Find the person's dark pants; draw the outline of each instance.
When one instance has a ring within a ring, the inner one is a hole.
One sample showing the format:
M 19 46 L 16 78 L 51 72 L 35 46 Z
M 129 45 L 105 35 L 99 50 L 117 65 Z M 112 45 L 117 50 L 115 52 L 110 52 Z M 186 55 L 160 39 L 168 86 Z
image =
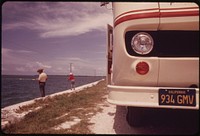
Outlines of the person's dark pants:
M 45 82 L 39 82 L 39 86 L 41 95 L 41 97 L 45 97 Z

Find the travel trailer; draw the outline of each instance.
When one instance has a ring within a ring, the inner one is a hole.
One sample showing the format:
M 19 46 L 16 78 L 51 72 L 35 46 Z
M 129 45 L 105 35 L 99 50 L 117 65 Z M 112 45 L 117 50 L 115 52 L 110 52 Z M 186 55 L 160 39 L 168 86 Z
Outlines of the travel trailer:
M 194 110 L 199 111 L 199 8 L 196 3 L 188 2 L 114 2 L 112 3 L 113 17 L 113 25 L 108 25 L 107 34 L 107 76 L 108 102 L 113 104 L 127 107 L 127 121 L 129 125 L 136 126 L 140 124 L 142 117 L 141 117 L 143 109 L 147 109 L 155 110 L 159 108 L 171 109 Z M 107 6 L 108 2 L 104 3 L 101 3 L 101 6 Z

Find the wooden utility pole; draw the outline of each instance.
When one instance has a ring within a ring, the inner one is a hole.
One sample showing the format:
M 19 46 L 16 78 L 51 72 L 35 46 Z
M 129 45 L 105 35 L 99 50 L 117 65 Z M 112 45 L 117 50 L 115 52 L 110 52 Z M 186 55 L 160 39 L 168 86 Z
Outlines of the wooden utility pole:
M 94 76 L 96 76 L 96 68 L 94 71 Z
M 70 63 L 70 73 L 72 73 L 72 64 L 74 63 Z

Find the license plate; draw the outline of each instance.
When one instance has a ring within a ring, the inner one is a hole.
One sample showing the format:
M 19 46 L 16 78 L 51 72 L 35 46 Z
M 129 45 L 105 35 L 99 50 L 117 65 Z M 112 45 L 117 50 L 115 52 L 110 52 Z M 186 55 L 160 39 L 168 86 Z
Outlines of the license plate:
M 159 89 L 159 105 L 164 105 L 181 106 L 196 106 L 196 90 L 194 89 Z

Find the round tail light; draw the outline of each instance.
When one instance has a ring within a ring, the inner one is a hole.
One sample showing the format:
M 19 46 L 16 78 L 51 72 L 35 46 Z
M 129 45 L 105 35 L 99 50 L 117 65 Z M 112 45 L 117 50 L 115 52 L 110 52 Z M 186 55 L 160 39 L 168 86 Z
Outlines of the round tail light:
M 136 65 L 136 69 L 137 73 L 141 74 L 139 75 L 144 75 L 148 73 L 149 69 L 149 65 L 145 62 L 140 62 Z

